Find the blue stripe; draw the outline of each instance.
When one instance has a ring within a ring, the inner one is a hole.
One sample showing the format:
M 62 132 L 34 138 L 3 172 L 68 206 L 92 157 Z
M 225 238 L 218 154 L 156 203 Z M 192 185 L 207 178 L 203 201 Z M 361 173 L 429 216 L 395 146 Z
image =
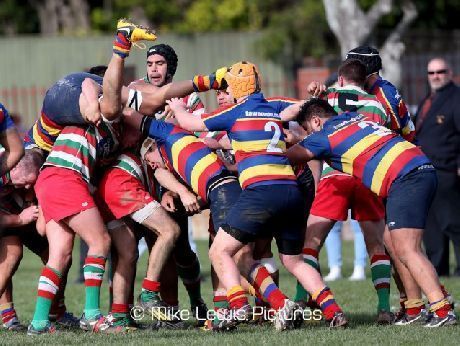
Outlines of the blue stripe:
M 288 166 L 290 165 L 289 161 L 286 156 L 282 155 L 277 156 L 275 155 L 266 155 L 260 154 L 262 155 L 252 156 L 245 158 L 238 163 L 238 167 L 239 173 L 246 169 L 252 167 L 260 165 L 271 164 L 284 165 Z
M 277 289 L 277 287 L 275 283 L 273 283 L 269 285 L 263 293 L 264 298 L 266 298 L 268 300 L 269 295 L 276 289 Z
M 383 156 L 388 153 L 388 151 L 392 148 L 398 143 L 405 141 L 400 137 L 395 135 L 395 137 L 384 143 L 381 148 L 376 154 L 376 155 L 369 159 L 366 163 L 364 168 L 363 173 L 362 181 L 365 186 L 370 188 L 375 171 L 378 165 L 382 160 Z

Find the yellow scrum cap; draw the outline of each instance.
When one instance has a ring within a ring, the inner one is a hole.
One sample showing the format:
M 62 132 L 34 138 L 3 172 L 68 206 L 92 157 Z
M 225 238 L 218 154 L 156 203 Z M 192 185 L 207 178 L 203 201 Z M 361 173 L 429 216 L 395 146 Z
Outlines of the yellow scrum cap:
M 248 96 L 261 90 L 260 84 L 260 75 L 257 66 L 252 63 L 244 61 L 242 61 L 232 65 L 227 72 L 225 76 L 225 79 L 230 87 L 234 98 L 238 99 L 242 97 Z

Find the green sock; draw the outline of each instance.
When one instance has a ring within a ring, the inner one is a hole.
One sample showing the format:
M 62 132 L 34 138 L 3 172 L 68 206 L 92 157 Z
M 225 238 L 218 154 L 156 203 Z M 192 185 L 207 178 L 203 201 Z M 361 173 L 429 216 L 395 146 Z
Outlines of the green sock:
M 45 266 L 42 271 L 39 280 L 37 298 L 33 319 L 31 323 L 34 329 L 41 330 L 45 328 L 49 323 L 49 314 L 52 303 L 52 301 L 58 290 L 61 278 L 61 273 L 58 271 L 48 266 Z
M 390 295 L 390 290 L 391 270 L 390 257 L 385 254 L 377 254 L 371 257 L 371 274 L 374 286 L 376 290 L 378 298 L 378 311 L 390 311 L 390 305 L 389 301 Z
M 99 256 L 88 256 L 85 261 L 84 269 L 85 285 L 85 290 L 86 296 L 84 312 L 86 319 L 92 319 L 96 318 L 101 315 L 100 308 L 100 288 L 102 283 L 103 277 L 105 270 L 105 257 Z
M 318 259 L 318 251 L 315 250 L 310 248 L 304 248 L 302 252 L 303 254 L 303 258 L 305 263 L 311 266 L 319 272 L 320 272 L 319 264 Z M 297 281 L 296 286 L 296 292 L 294 297 L 294 301 L 308 301 L 310 295 L 309 294 L 299 282 L 300 281 Z

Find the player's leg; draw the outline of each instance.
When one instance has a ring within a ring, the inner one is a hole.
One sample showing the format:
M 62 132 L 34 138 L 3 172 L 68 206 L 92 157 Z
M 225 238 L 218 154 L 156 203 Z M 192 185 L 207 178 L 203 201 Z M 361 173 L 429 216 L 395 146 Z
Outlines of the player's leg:
M 105 271 L 105 265 L 110 247 L 110 237 L 105 227 L 105 225 L 97 207 L 94 207 L 83 211 L 66 219 L 66 224 L 85 241 L 88 246 L 88 253 L 86 258 L 84 267 L 85 285 L 85 303 L 84 314 L 79 325 L 86 330 L 93 330 L 97 322 L 102 315 L 100 308 L 100 289 Z
M 130 331 L 136 329 L 131 326 L 131 322 L 129 318 L 129 302 L 131 294 L 131 289 L 134 279 L 136 269 L 137 257 L 137 241 L 135 236 L 128 224 L 121 220 L 116 220 L 108 224 L 109 233 L 111 237 L 113 253 L 116 253 L 116 261 L 111 262 L 113 266 L 112 270 L 113 274 L 112 283 L 112 296 L 113 296 L 110 313 L 106 318 L 109 326 L 103 332 L 114 333 Z
M 435 269 L 424 253 L 421 246 L 426 216 L 436 189 L 437 181 L 435 171 L 426 166 L 422 167 L 409 173 L 392 184 L 389 191 L 386 204 L 387 219 L 391 237 L 397 257 L 407 268 L 428 299 L 433 316 L 425 326 L 432 327 L 455 324 L 456 318 L 451 305 L 446 297 L 448 293 L 442 289 Z
M 0 296 L 0 311 L 2 322 L 2 327 L 5 329 L 18 331 L 24 328 L 20 323 L 15 310 L 13 302 L 13 291 L 12 278 L 20 263 L 23 253 L 22 243 L 19 237 L 13 235 L 9 236 L 4 234 L 0 239 L 0 292 L 2 292 Z
M 74 232 L 65 225 L 51 220 L 46 225 L 46 235 L 48 239 L 49 247 L 49 254 L 48 261 L 42 271 L 39 280 L 37 298 L 34 315 L 28 330 L 28 335 L 36 335 L 44 333 L 50 333 L 54 332 L 54 326 L 50 325 L 49 314 L 52 302 L 59 288 L 62 276 L 62 272 L 66 269 L 71 259 L 74 237 Z

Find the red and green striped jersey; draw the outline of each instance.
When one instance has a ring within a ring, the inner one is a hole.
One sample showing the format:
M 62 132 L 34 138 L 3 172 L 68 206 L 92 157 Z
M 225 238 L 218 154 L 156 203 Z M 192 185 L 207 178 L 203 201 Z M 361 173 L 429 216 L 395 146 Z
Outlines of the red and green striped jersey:
M 153 176 L 153 172 L 149 166 L 143 163 L 138 153 L 133 150 L 126 150 L 118 156 L 115 163 L 111 167 L 111 169 L 119 169 L 129 174 L 139 181 L 144 186 L 151 196 L 156 196 L 156 192 L 154 180 Z
M 251 186 L 278 184 L 296 184 L 296 177 L 286 155 L 286 146 L 280 114 L 284 109 L 296 102 L 296 100 L 284 98 L 265 99 L 262 93 L 256 93 L 251 95 L 239 104 L 219 109 L 209 114 L 203 114 L 202 118 L 207 128 L 211 131 L 226 131 L 231 141 L 235 155 L 239 176 L 240 185 L 244 189 Z
M 383 79 L 379 76 L 373 85 L 369 88 L 369 93 L 376 96 L 378 100 L 384 107 L 389 120 L 389 128 L 399 134 L 405 139 L 411 142 L 413 142 L 415 138 L 415 127 L 411 119 L 410 114 L 398 91 L 395 86 L 388 81 Z
M 420 149 L 390 130 L 374 122 L 368 121 L 365 116 L 355 113 L 346 112 L 331 118 L 324 125 L 322 130 L 314 133 L 304 139 L 299 144 L 312 152 L 316 158 L 326 160 L 332 168 L 349 174 L 361 180 L 364 185 L 379 196 L 386 197 L 393 181 L 415 169 L 430 162 Z
M 226 169 L 222 161 L 199 139 L 191 133 L 180 128 L 172 124 L 152 119 L 147 119 L 144 125 L 144 132 L 147 132 L 149 137 L 155 140 L 162 156 L 169 170 L 178 174 L 185 183 L 191 187 L 193 191 L 205 201 L 207 201 L 207 193 L 211 179 L 223 173 Z
M 81 174 L 82 178 L 89 183 L 93 183 L 94 174 L 97 166 L 106 166 L 111 163 L 118 155 L 120 128 L 121 124 L 118 122 L 103 122 L 96 127 L 92 126 L 81 127 L 77 126 L 68 126 L 63 129 L 57 138 L 43 166 L 54 166 L 73 170 Z
M 377 98 L 376 96 L 369 94 L 357 86 L 347 85 L 348 86 L 333 88 L 328 88 L 326 92 L 328 102 L 338 114 L 345 112 L 356 112 L 365 116 L 368 120 L 376 122 L 383 125 L 387 123 L 388 118 L 384 108 Z

